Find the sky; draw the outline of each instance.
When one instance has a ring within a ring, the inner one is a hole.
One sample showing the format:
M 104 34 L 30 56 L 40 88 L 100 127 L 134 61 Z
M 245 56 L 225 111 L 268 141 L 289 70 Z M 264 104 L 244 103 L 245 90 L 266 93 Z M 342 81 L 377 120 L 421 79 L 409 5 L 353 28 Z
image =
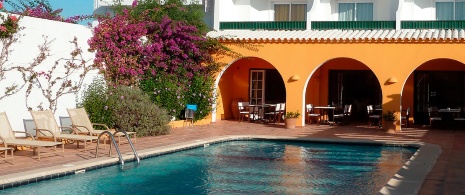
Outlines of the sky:
M 53 9 L 54 10 L 62 8 L 63 10 L 61 13 L 62 16 L 66 18 L 69 17 L 79 15 L 91 15 L 93 12 L 93 4 L 94 0 L 48 0 Z M 7 10 L 11 10 L 12 9 L 8 5 L 4 5 Z M 86 22 L 82 22 L 80 23 L 86 25 L 88 21 L 84 21 Z

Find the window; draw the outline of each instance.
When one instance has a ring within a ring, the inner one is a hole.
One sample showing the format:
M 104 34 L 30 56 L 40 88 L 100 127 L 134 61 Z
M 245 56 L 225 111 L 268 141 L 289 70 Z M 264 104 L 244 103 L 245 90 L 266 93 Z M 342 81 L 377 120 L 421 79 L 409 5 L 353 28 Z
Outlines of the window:
M 373 3 L 339 3 L 339 21 L 373 21 Z
M 465 0 L 454 0 L 456 1 L 442 2 L 436 2 L 436 20 L 465 20 Z
M 277 21 L 306 21 L 306 4 L 275 4 L 274 7 L 275 13 L 274 17 L 276 22 Z

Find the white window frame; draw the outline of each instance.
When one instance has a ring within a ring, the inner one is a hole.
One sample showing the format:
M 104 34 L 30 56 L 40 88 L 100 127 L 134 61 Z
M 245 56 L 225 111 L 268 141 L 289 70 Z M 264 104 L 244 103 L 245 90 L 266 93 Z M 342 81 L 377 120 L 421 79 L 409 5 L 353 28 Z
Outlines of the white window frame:
M 308 5 L 306 1 L 292 1 L 290 2 L 276 2 L 272 3 L 272 10 L 273 10 L 272 14 L 273 18 L 273 21 L 276 21 L 274 15 L 275 17 L 275 5 L 289 5 L 289 10 L 290 8 L 289 15 L 289 20 L 287 21 L 291 21 L 292 11 L 292 4 L 296 4 L 305 5 L 306 9 L 306 12 L 304 17 L 306 22 L 306 20 L 308 12 L 307 7 L 308 9 Z
M 354 11 L 355 15 L 355 20 L 353 21 L 360 21 L 358 20 L 357 19 L 357 14 L 356 16 L 357 7 L 356 5 L 360 3 L 371 3 L 373 6 L 373 21 L 375 21 L 375 17 L 376 17 L 375 13 L 375 9 L 376 5 L 374 1 L 355 1 L 351 0 L 353 1 L 337 1 L 337 7 L 336 11 L 337 15 L 337 21 L 339 18 L 339 4 L 342 3 L 351 3 L 355 4 L 354 8 L 355 7 Z
M 435 8 L 434 14 L 434 18 L 437 18 L 437 12 L 436 3 L 444 2 L 445 3 L 449 2 L 453 3 L 452 14 L 453 12 L 453 20 L 456 20 L 456 14 L 455 9 L 456 3 L 457 1 L 455 0 L 436 0 L 434 3 L 434 10 Z M 458 1 L 459 2 L 465 2 L 465 1 Z

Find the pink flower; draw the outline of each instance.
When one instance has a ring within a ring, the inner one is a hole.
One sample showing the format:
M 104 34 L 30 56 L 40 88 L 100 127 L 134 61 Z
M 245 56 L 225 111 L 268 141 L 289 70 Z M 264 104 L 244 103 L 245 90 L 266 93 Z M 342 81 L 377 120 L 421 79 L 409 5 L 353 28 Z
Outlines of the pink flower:
M 3 9 L 3 2 L 0 2 L 0 9 Z
M 4 32 L 8 31 L 7 30 L 5 26 L 0 26 L 0 31 Z
M 10 15 L 9 18 L 13 21 L 17 21 L 18 20 L 16 16 L 12 15 Z

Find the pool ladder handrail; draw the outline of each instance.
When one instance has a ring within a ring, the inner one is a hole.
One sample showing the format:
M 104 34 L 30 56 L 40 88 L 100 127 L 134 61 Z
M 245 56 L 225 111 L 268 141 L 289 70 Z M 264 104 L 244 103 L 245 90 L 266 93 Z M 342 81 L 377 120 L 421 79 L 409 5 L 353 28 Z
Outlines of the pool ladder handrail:
M 134 153 L 135 159 L 137 160 L 138 164 L 140 164 L 140 160 L 136 151 L 126 131 L 122 130 L 118 130 L 112 134 L 110 131 L 105 131 L 101 133 L 98 137 L 98 140 L 96 150 L 96 158 L 98 158 L 98 152 L 100 140 L 100 137 L 105 134 L 108 134 L 110 138 L 113 143 L 118 154 L 121 165 L 124 165 L 124 161 L 122 157 L 121 153 L 117 144 L 116 143 L 114 136 L 115 134 L 119 132 L 124 133 Z M 111 155 L 111 142 L 110 144 L 109 155 Z

